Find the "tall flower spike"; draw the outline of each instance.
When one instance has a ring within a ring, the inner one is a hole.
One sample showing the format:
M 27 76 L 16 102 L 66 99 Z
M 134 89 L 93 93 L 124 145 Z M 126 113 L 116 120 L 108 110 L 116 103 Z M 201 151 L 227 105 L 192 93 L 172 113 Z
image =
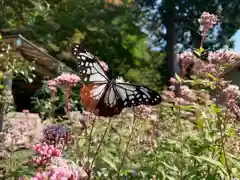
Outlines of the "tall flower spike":
M 218 17 L 217 15 L 211 14 L 207 12 L 203 12 L 199 20 L 200 25 L 204 26 L 203 27 L 202 36 L 200 48 L 201 47 L 203 46 L 203 43 L 209 30 L 218 22 Z

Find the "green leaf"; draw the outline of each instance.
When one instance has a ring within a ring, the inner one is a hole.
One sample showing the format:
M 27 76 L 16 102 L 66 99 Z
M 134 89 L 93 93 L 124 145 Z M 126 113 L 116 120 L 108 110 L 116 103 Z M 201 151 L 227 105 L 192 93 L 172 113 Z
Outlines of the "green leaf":
M 209 158 L 205 156 L 193 156 L 195 159 L 196 157 L 196 159 L 201 161 L 201 160 L 206 162 L 210 164 L 211 166 L 218 167 L 226 176 L 228 174 L 227 170 L 225 168 L 220 162 L 213 159 Z
M 226 166 L 226 162 L 225 159 L 224 154 L 221 150 L 220 155 L 220 159 L 219 157 L 221 164 L 223 164 L 225 166 Z
M 101 157 L 102 160 L 106 163 L 113 169 L 116 171 L 117 171 L 117 166 L 114 162 L 112 158 L 106 154 L 106 155 Z
M 199 129 L 203 129 L 204 127 L 204 120 L 202 118 L 198 118 L 197 121 L 197 125 Z
M 221 110 L 216 104 L 212 104 L 211 107 L 212 111 L 217 114 L 218 113 L 222 112 L 221 111 Z

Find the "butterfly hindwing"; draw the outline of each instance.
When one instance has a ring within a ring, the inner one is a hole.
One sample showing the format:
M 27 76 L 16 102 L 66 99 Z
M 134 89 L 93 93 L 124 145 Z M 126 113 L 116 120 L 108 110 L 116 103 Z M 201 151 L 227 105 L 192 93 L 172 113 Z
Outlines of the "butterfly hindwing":
M 98 82 L 100 83 L 104 82 L 107 83 L 108 77 L 106 73 L 103 69 L 100 64 L 96 59 L 95 56 L 80 47 L 78 44 L 74 46 L 73 51 L 73 55 L 79 60 L 78 65 L 78 69 L 79 75 L 84 82 L 85 83 L 89 83 L 94 82 L 94 83 Z
M 120 97 L 116 94 L 116 92 L 113 87 L 114 86 L 108 87 L 107 88 L 108 84 L 98 83 L 91 83 L 82 86 L 80 94 L 81 96 L 81 100 L 86 110 L 90 112 L 93 112 L 95 115 L 108 117 L 117 114 L 119 114 L 124 107 L 123 102 Z
M 155 105 L 161 102 L 162 100 L 161 96 L 156 92 L 144 86 L 130 84 L 128 83 L 116 83 L 116 90 L 118 94 L 121 98 L 123 102 L 124 106 L 124 107 L 128 107 L 137 106 L 141 104 L 148 105 Z

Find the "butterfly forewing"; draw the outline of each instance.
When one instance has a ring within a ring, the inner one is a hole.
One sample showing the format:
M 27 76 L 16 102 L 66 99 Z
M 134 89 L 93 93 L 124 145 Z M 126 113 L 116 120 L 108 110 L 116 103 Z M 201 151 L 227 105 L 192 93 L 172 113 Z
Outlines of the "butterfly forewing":
M 116 90 L 118 94 L 121 98 L 123 102 L 124 106 L 124 107 L 128 107 L 137 106 L 141 104 L 148 105 L 154 105 L 159 104 L 162 100 L 161 96 L 156 92 L 144 86 L 136 85 L 125 83 L 116 83 Z
M 107 83 L 108 79 L 108 77 L 106 73 L 103 69 L 100 64 L 93 55 L 80 47 L 80 45 L 75 45 L 73 49 L 73 55 L 79 60 L 78 63 L 78 69 L 79 75 L 84 82 L 85 83 L 92 83 L 90 82 L 99 83 Z

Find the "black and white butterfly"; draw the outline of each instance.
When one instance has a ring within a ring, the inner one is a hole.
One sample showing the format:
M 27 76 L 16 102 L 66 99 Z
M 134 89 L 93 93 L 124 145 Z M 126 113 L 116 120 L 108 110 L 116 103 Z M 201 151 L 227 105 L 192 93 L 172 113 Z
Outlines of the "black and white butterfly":
M 92 112 L 96 115 L 101 116 L 110 117 L 120 113 L 123 108 L 137 106 L 141 104 L 148 105 L 157 105 L 162 101 L 162 97 L 156 92 L 144 86 L 136 85 L 128 83 L 122 82 L 118 82 L 114 79 L 110 78 L 108 71 L 103 68 L 99 59 L 84 49 L 79 46 L 81 45 L 77 44 L 73 47 L 72 53 L 78 60 L 78 74 L 83 81 L 83 85 L 80 91 L 81 100 L 84 106 L 87 111 Z

